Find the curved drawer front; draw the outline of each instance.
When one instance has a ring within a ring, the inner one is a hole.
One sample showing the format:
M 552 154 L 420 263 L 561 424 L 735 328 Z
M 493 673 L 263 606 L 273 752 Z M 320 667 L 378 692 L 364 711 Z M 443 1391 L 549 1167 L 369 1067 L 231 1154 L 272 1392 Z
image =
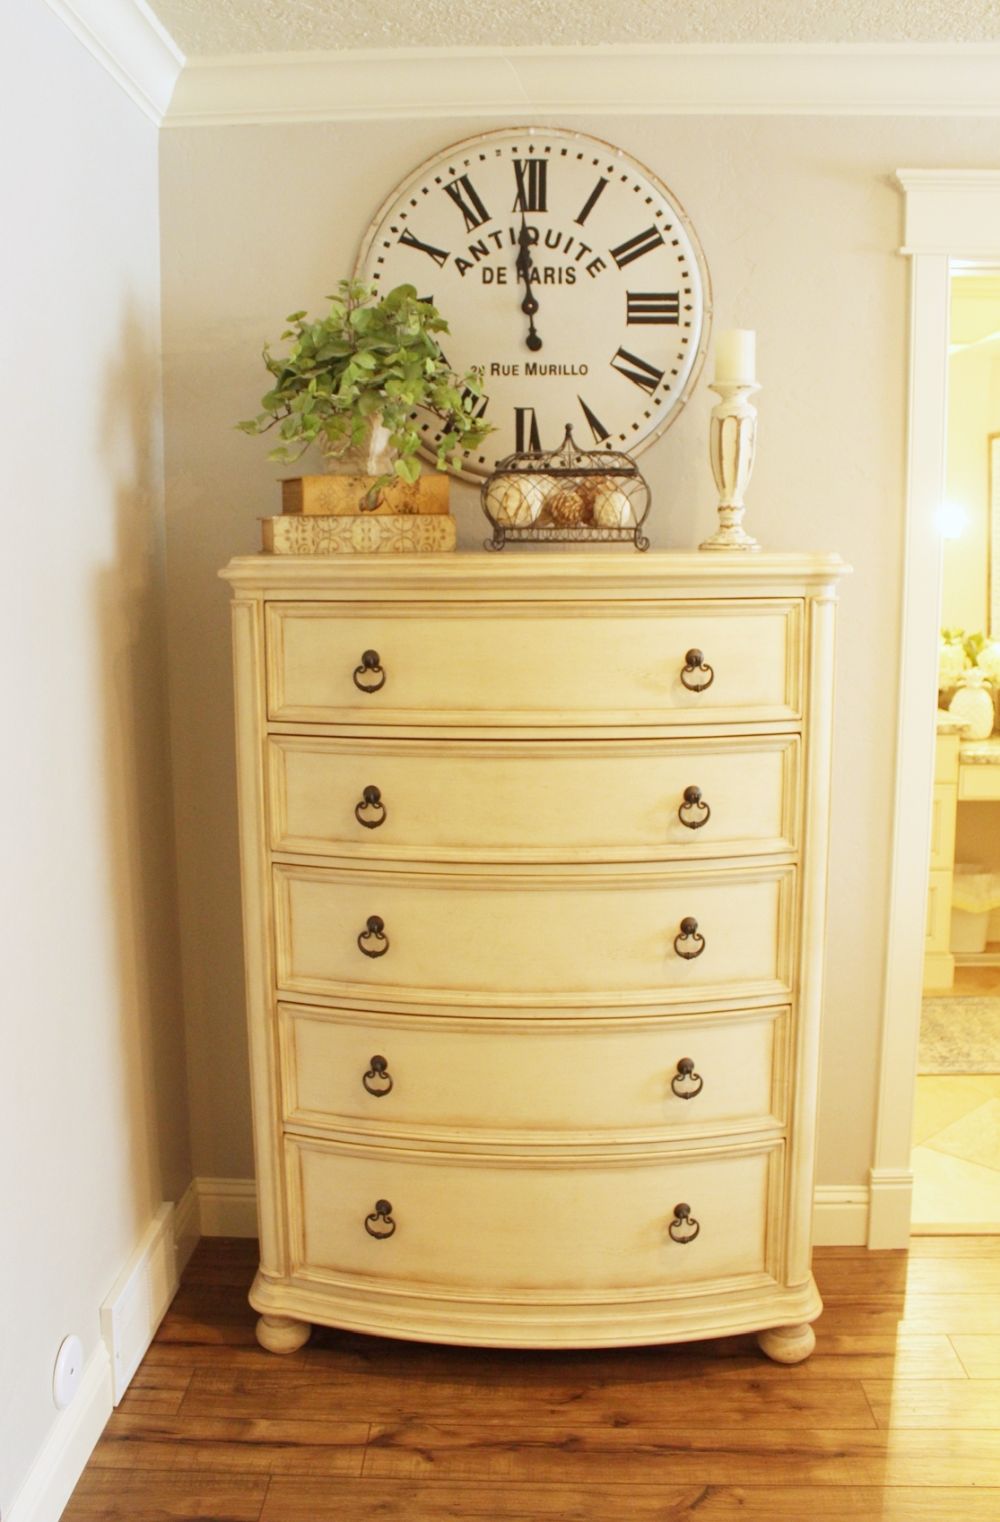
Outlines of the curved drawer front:
M 628 724 L 789 719 L 799 714 L 801 603 L 762 599 L 741 601 L 620 605 L 404 605 L 273 603 L 266 604 L 268 708 L 273 721 L 422 726 L 456 723 L 558 727 L 595 722 Z M 686 671 L 688 651 L 701 651 L 705 665 Z
M 577 1297 L 598 1290 L 669 1292 L 721 1280 L 763 1280 L 772 1275 L 772 1248 L 780 1222 L 780 1142 L 755 1148 L 603 1161 L 540 1163 L 537 1158 L 474 1157 L 286 1138 L 293 1272 L 300 1279 L 364 1278 L 367 1282 L 501 1294 L 560 1292 Z M 689 1219 L 675 1208 L 689 1206 Z
M 592 872 L 585 878 L 538 869 L 531 876 L 497 867 L 492 873 L 404 873 L 278 865 L 274 866 L 278 987 L 298 992 L 489 1004 L 529 1003 L 541 996 L 551 1005 L 572 1004 L 584 995 L 602 1002 L 659 1002 L 713 989 L 743 994 L 788 992 L 785 924 L 791 912 L 793 867 L 760 867 L 668 874 Z
M 568 853 L 580 860 L 678 859 L 794 850 L 796 842 L 799 740 L 794 735 L 686 740 L 584 741 L 356 740 L 272 734 L 268 741 L 268 783 L 272 849 L 298 852 L 403 859 L 552 859 Z
M 280 1009 L 286 1123 L 290 1125 L 383 1128 L 388 1132 L 417 1126 L 458 1133 L 491 1131 L 523 1136 L 541 1132 L 550 1143 L 575 1132 L 590 1139 L 597 1133 L 738 1130 L 784 1123 L 788 1008 L 686 1018 L 602 1021 L 453 1019 L 415 1016 L 370 1016 L 285 1004 Z

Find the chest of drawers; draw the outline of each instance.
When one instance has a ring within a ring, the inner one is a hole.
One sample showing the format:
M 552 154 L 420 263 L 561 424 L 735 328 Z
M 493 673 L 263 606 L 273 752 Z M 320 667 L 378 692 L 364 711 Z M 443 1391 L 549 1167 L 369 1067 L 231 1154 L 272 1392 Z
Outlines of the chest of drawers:
M 831 729 L 836 557 L 613 553 L 338 560 L 240 557 L 223 573 L 232 586 L 244 927 L 261 1260 L 251 1295 L 264 1347 L 289 1352 L 319 1323 L 406 1338 L 530 1347 L 666 1342 L 756 1330 L 765 1353 L 787 1363 L 808 1356 L 821 1304 L 809 1269 Z

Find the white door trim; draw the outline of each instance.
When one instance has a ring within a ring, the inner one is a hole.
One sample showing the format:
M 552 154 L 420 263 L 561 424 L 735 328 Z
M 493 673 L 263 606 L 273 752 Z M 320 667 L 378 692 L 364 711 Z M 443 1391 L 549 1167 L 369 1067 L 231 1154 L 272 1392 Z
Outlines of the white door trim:
M 941 547 L 935 516 L 943 496 L 945 480 L 950 272 L 955 263 L 1000 262 L 1000 171 L 899 170 L 896 177 L 905 198 L 905 234 L 902 252 L 911 258 L 911 316 L 906 508 L 904 527 L 900 665 L 892 863 L 875 1149 L 871 1172 L 868 1245 L 873 1248 L 901 1248 L 908 1244 L 912 1197 L 912 1128 L 921 1002 L 934 760 Z

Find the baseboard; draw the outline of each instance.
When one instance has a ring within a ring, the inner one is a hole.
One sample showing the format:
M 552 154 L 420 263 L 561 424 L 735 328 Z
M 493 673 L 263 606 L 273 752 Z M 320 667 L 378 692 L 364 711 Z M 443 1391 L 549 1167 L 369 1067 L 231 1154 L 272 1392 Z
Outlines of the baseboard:
M 205 1236 L 231 1236 L 249 1238 L 257 1236 L 256 1190 L 253 1180 L 199 1178 L 196 1182 L 200 1209 L 200 1233 Z M 816 1245 L 863 1245 L 868 1238 L 869 1191 L 862 1186 L 826 1186 L 815 1189 L 814 1238 Z
M 189 1261 L 201 1235 L 200 1210 L 197 1179 L 192 1181 L 176 1206 L 174 1217 L 174 1243 L 177 1275 L 178 1279 Z
M 128 1263 L 124 1267 L 100 1310 L 101 1331 L 111 1364 L 115 1406 L 120 1402 L 178 1287 L 178 1273 L 175 1246 L 175 1206 L 166 1202 L 157 1212 Z
M 854 1246 L 866 1244 L 868 1235 L 869 1191 L 862 1186 L 818 1186 L 814 1193 L 813 1240 L 816 1246 Z
M 4 1522 L 58 1522 L 113 1409 L 113 1390 L 111 1362 L 105 1344 L 100 1342 L 86 1365 L 80 1387 L 71 1404 L 59 1412 L 22 1488 Z
M 913 1180 L 912 1169 L 872 1169 L 870 1173 L 870 1201 L 867 1244 L 871 1249 L 894 1249 L 905 1248 L 909 1245 L 912 1208 Z
M 258 1235 L 256 1192 L 255 1182 L 251 1179 L 197 1178 L 196 1182 L 199 1210 L 200 1234 L 208 1237 L 223 1236 L 252 1238 Z

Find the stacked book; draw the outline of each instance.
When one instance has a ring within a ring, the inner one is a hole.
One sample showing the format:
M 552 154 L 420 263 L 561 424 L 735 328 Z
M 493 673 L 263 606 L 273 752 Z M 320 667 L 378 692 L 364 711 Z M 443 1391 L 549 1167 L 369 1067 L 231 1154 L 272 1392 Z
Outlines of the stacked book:
M 352 475 L 319 475 L 289 479 L 282 482 L 282 515 L 262 519 L 262 547 L 265 552 L 284 555 L 325 555 L 337 553 L 399 553 L 452 551 L 456 543 L 455 519 L 449 514 L 449 478 L 444 474 L 426 473 L 412 484 L 396 480 L 375 490 L 375 477 Z

